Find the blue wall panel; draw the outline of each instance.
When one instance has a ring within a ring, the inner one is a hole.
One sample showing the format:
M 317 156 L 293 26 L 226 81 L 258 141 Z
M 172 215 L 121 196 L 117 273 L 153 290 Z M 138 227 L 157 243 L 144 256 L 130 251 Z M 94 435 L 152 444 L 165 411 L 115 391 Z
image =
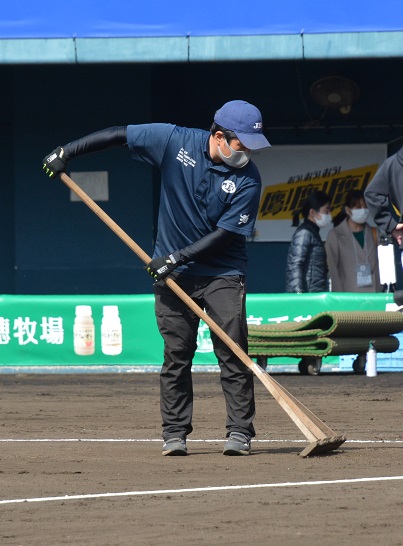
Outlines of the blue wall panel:
M 15 102 L 19 105 L 15 112 L 15 130 L 19 137 L 14 142 L 16 202 L 16 293 L 72 293 L 91 292 L 97 289 L 102 293 L 127 292 L 142 292 L 150 289 L 151 283 L 137 257 L 82 202 L 71 202 L 68 188 L 58 179 L 51 181 L 41 171 L 41 158 L 57 146 L 108 126 L 149 121 L 151 115 L 150 70 L 144 67 L 124 72 L 117 66 L 110 69 L 106 77 L 104 68 L 97 66 L 90 69 L 83 67 L 54 67 L 50 72 L 43 67 L 30 67 L 16 71 L 14 83 Z M 76 171 L 109 171 L 109 201 L 98 204 L 149 253 L 152 249 L 153 233 L 153 171 L 148 167 L 132 160 L 126 147 L 78 158 L 69 164 L 69 169 Z
M 10 67 L 6 67 L 2 74 L 1 82 L 0 119 L 0 231 L 1 235 L 0 252 L 0 293 L 3 292 L 13 293 L 15 273 L 14 269 L 15 235 L 14 229 L 15 219 L 14 186 L 13 161 L 13 71 Z

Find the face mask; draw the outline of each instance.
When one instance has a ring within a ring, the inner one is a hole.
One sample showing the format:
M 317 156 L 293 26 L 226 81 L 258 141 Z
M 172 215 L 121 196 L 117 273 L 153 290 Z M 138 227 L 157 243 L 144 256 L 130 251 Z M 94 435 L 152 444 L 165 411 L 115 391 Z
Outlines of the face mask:
M 241 151 L 237 151 L 232 148 L 228 143 L 225 138 L 225 142 L 230 151 L 230 155 L 226 157 L 218 146 L 218 151 L 221 158 L 224 163 L 231 167 L 236 168 L 241 168 L 245 166 L 249 161 L 251 156 L 251 152 Z
M 359 209 L 350 209 L 351 215 L 351 220 L 356 223 L 361 224 L 365 223 L 369 215 L 369 210 L 366 208 L 363 208 Z
M 327 214 L 319 213 L 320 214 L 320 218 L 319 219 L 315 219 L 316 223 L 319 228 L 324 228 L 328 226 L 332 222 L 332 218 L 331 214 Z

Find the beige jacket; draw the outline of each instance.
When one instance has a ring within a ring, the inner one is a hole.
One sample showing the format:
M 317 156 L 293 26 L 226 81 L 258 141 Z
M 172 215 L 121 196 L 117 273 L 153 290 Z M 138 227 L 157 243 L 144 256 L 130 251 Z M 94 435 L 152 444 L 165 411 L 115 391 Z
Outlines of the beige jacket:
M 374 231 L 370 224 L 365 224 L 364 248 L 362 248 L 355 238 L 345 219 L 336 227 L 331 230 L 328 234 L 325 246 L 326 250 L 329 273 L 331 280 L 331 288 L 333 292 L 380 292 L 379 263 L 378 264 L 377 243 L 375 240 Z M 372 273 L 372 286 L 358 287 L 356 269 L 357 265 L 369 262 Z

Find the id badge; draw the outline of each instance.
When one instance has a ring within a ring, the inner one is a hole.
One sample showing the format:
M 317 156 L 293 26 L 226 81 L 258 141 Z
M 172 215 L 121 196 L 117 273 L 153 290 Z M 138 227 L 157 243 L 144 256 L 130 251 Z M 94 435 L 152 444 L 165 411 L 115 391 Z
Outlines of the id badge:
M 361 288 L 362 287 L 367 287 L 372 286 L 372 272 L 369 264 L 361 264 L 359 265 L 358 265 L 356 270 L 357 276 L 357 287 Z

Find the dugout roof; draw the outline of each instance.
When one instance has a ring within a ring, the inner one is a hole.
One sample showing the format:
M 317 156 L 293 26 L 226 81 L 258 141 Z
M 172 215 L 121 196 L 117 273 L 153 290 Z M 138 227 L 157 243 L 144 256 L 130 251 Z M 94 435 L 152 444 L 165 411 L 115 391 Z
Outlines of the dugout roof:
M 321 58 L 398 57 L 403 54 L 403 2 L 399 0 L 385 0 L 381 2 L 373 0 L 340 0 L 336 3 L 326 3 L 320 0 L 289 0 L 285 2 L 271 2 L 267 0 L 253 0 L 249 2 L 234 0 L 223 4 L 207 0 L 200 2 L 188 0 L 137 2 L 133 0 L 116 0 L 104 3 L 93 0 L 70 0 L 66 3 L 56 3 L 52 0 L 15 0 L 7 3 L 3 1 L 0 25 L 0 63 L 182 62 L 199 61 L 309 59 Z

